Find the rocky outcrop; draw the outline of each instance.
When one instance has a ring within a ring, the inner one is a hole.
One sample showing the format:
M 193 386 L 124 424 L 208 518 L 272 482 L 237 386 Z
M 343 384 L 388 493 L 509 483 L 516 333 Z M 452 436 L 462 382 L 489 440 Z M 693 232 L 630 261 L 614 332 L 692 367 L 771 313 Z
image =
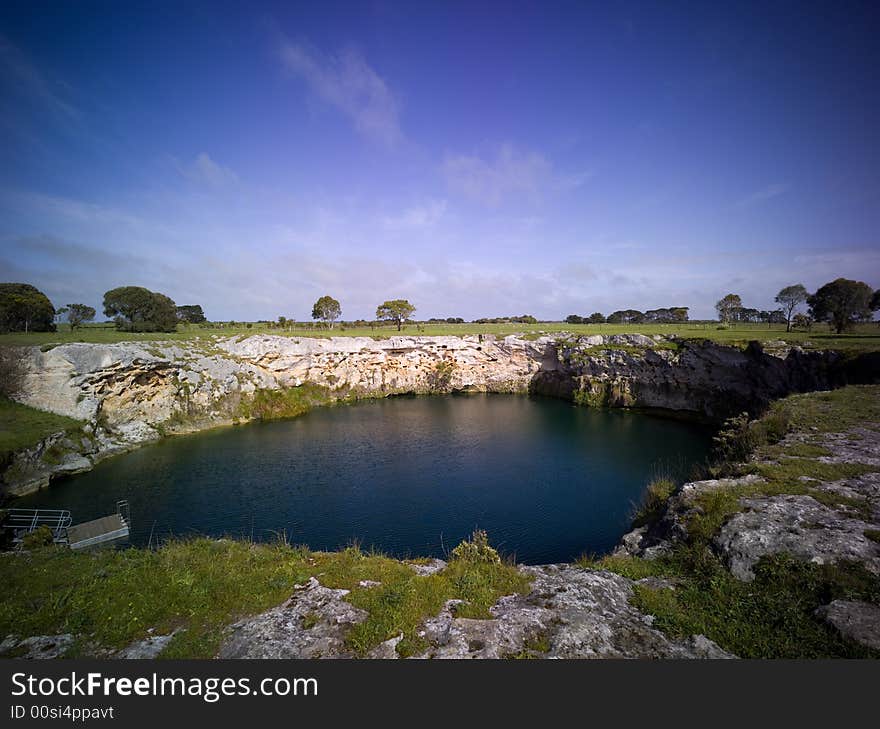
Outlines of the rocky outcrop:
M 785 554 L 813 564 L 857 563 L 873 574 L 880 575 L 880 545 L 874 536 L 880 533 L 880 432 L 870 428 L 858 427 L 847 433 L 825 433 L 812 435 L 813 444 L 829 454 L 815 458 L 818 464 L 830 466 L 859 464 L 864 470 L 840 480 L 824 480 L 802 476 L 793 483 L 769 485 L 757 473 L 735 478 L 699 481 L 685 484 L 669 499 L 661 518 L 651 525 L 634 530 L 622 538 L 618 553 L 652 559 L 668 553 L 677 544 L 687 541 L 690 519 L 703 513 L 699 501 L 715 493 L 738 494 L 738 510 L 723 524 L 712 538 L 712 546 L 721 556 L 733 575 L 746 582 L 754 579 L 753 567 L 764 557 Z M 801 443 L 801 436 L 795 434 L 784 439 L 779 446 L 781 450 Z M 776 463 L 753 460 L 751 467 Z
M 528 657 L 536 658 L 733 658 L 704 636 L 694 636 L 682 641 L 672 640 L 651 626 L 652 618 L 641 613 L 628 602 L 633 593 L 632 581 L 610 572 L 585 569 L 568 564 L 519 568 L 534 579 L 529 594 L 503 597 L 492 607 L 489 620 L 455 617 L 455 600 L 447 602 L 439 614 L 426 620 L 417 634 L 429 647 L 415 658 L 451 659 Z M 354 656 L 344 641 L 348 630 L 368 616 L 345 600 L 348 591 L 325 588 L 313 577 L 307 585 L 299 586 L 286 603 L 231 626 L 218 654 L 220 658 L 349 658 Z M 367 653 L 366 658 L 399 658 L 396 648 L 403 636 L 393 636 Z
M 754 578 L 753 567 L 765 556 L 784 553 L 814 564 L 832 564 L 838 562 L 859 562 L 873 574 L 880 574 L 880 550 L 877 543 L 865 537 L 865 532 L 878 526 L 867 522 L 844 509 L 823 505 L 810 495 L 781 495 L 779 496 L 741 500 L 745 511 L 735 515 L 723 526 L 714 542 L 733 575 L 747 582 Z
M 221 647 L 218 658 L 350 658 L 355 656 L 346 648 L 345 639 L 348 631 L 352 626 L 365 620 L 368 614 L 344 600 L 349 590 L 325 588 L 313 576 L 306 585 L 294 585 L 295 592 L 286 602 L 259 615 L 239 622 L 229 628 L 230 634 Z
M 705 342 L 680 341 L 634 334 L 571 338 L 546 336 L 531 340 L 513 336 L 418 337 L 398 336 L 380 340 L 361 337 L 307 338 L 268 336 L 194 339 L 181 342 L 137 342 L 114 344 L 67 344 L 47 349 L 31 348 L 23 390 L 17 398 L 26 405 L 82 420 L 82 434 L 58 437 L 16 456 L 3 475 L 8 494 L 21 494 L 46 485 L 53 476 L 83 471 L 103 458 L 177 432 L 185 432 L 249 419 L 248 402 L 260 392 L 285 390 L 308 384 L 322 387 L 327 399 L 381 397 L 397 394 L 467 392 L 531 392 L 572 399 L 585 405 L 654 408 L 716 418 L 744 410 L 753 411 L 772 399 L 793 392 L 825 387 L 846 376 L 839 357 L 833 353 L 805 353 L 792 347 L 765 352 L 756 344 L 744 350 Z
M 33 636 L 22 639 L 12 636 L 7 636 L 0 644 L 0 658 L 8 658 L 12 657 L 30 660 L 63 658 L 74 645 L 74 636 L 70 634 L 62 634 L 58 635 Z

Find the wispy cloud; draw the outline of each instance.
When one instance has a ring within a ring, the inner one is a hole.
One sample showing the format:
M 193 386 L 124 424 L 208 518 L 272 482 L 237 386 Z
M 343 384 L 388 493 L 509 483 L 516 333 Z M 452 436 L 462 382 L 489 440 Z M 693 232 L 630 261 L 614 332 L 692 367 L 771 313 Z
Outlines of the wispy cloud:
M 786 183 L 774 183 L 755 191 L 735 202 L 733 208 L 747 208 L 770 200 L 784 194 L 792 187 Z
M 384 216 L 383 224 L 386 228 L 397 229 L 427 228 L 436 225 L 447 212 L 447 200 L 431 200 L 424 203 L 408 208 L 397 215 Z
M 174 163 L 181 175 L 193 182 L 218 187 L 237 182 L 239 178 L 234 171 L 217 163 L 206 153 L 202 151 L 191 163 L 183 164 L 174 158 Z
M 336 55 L 322 56 L 297 43 L 285 42 L 281 45 L 280 56 L 286 69 L 304 79 L 313 93 L 325 102 L 337 108 L 349 117 L 358 131 L 366 136 L 389 146 L 393 146 L 403 138 L 399 120 L 399 103 L 386 82 L 366 61 L 360 53 L 349 48 Z
M 442 172 L 450 189 L 490 207 L 496 207 L 510 197 L 525 198 L 533 202 L 539 201 L 545 193 L 554 190 L 572 189 L 581 185 L 591 176 L 590 172 L 574 174 L 561 174 L 555 171 L 552 164 L 541 154 L 520 150 L 510 144 L 502 144 L 493 158 L 488 160 L 478 156 L 459 155 L 446 157 L 442 165 Z
M 15 46 L 0 34 L 0 75 L 11 88 L 35 101 L 63 120 L 70 122 L 75 122 L 81 119 L 81 111 L 64 99 L 68 89 L 63 83 L 49 79 Z

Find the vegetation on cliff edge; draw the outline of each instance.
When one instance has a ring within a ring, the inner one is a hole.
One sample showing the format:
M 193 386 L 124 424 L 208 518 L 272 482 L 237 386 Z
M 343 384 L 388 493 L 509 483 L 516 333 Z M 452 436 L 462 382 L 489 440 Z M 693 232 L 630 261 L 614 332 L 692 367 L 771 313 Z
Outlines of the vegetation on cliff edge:
M 528 590 L 529 579 L 512 565 L 499 561 L 474 559 L 470 548 L 439 574 L 421 576 L 403 562 L 353 547 L 334 553 L 313 552 L 284 543 L 258 544 L 241 541 L 201 539 L 171 541 L 157 550 L 135 549 L 76 552 L 54 546 L 27 553 L 0 553 L 0 581 L 5 587 L 0 609 L 0 635 L 24 636 L 70 633 L 77 639 L 71 655 L 92 655 L 115 650 L 153 634 L 160 635 L 179 630 L 161 656 L 178 658 L 211 657 L 216 653 L 226 625 L 279 604 L 291 595 L 294 586 L 316 576 L 325 587 L 351 589 L 348 600 L 368 613 L 366 621 L 353 629 L 347 639 L 352 651 L 360 655 L 389 638 L 405 634 L 397 650 L 407 656 L 425 647 L 416 632 L 424 619 L 439 612 L 448 599 L 464 600 L 457 613 L 468 617 L 489 617 L 488 610 L 502 595 Z M 371 587 L 360 585 L 365 580 L 381 583 Z
M 712 547 L 711 540 L 732 515 L 743 509 L 743 497 L 784 494 L 807 494 L 829 506 L 848 507 L 868 517 L 865 501 L 814 487 L 809 480 L 832 481 L 857 476 L 880 468 L 860 463 L 828 463 L 817 459 L 828 452 L 820 441 L 822 433 L 841 433 L 860 427 L 877 429 L 880 418 L 880 386 L 853 386 L 834 391 L 792 396 L 774 403 L 763 417 L 751 422 L 744 418 L 732 419 L 716 440 L 721 459 L 710 467 L 709 476 L 737 476 L 755 472 L 765 480 L 708 491 L 696 497 L 696 509 L 687 525 L 688 539 L 666 556 L 652 560 L 614 554 L 601 558 L 584 557 L 579 561 L 583 567 L 609 570 L 637 580 L 649 576 L 667 579 L 672 586 L 660 589 L 636 584 L 632 603 L 654 618 L 654 625 L 674 637 L 703 633 L 728 651 L 745 658 L 880 657 L 879 653 L 845 638 L 815 615 L 815 609 L 836 599 L 859 600 L 880 604 L 880 578 L 856 563 L 821 565 L 805 563 L 781 554 L 763 559 L 756 565 L 754 582 L 741 582 L 730 573 Z M 663 512 L 658 506 L 670 489 L 670 483 L 652 484 L 637 523 L 655 521 Z

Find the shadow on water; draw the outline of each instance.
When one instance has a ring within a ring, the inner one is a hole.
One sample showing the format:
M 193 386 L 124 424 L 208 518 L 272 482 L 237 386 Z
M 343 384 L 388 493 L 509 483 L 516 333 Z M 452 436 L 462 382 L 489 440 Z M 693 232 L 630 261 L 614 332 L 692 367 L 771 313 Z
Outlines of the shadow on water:
M 443 397 L 401 397 L 317 410 L 294 420 L 253 424 L 169 439 L 102 463 L 90 472 L 59 481 L 48 490 L 18 500 L 15 506 L 69 508 L 77 522 L 103 515 L 119 499 L 129 499 L 132 512 L 132 543 L 143 545 L 169 535 L 201 534 L 270 540 L 280 534 L 314 549 L 335 549 L 354 541 L 397 556 L 441 555 L 477 527 L 488 530 L 492 542 L 524 563 L 567 561 L 584 552 L 608 551 L 627 529 L 632 510 L 649 478 L 672 465 L 685 471 L 709 452 L 707 428 L 636 412 L 593 410 L 556 399 L 507 395 L 464 395 Z

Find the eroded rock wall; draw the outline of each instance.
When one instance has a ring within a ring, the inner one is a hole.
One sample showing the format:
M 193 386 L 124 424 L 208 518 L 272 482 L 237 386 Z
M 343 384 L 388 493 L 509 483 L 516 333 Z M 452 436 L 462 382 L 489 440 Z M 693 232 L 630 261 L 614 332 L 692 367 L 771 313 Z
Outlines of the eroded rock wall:
M 455 392 L 531 392 L 561 397 L 592 406 L 653 408 L 699 415 L 716 420 L 746 410 L 755 414 L 769 401 L 792 392 L 826 388 L 840 380 L 839 356 L 830 352 L 806 353 L 786 347 L 770 353 L 755 345 L 743 350 L 707 342 L 689 342 L 632 334 L 527 339 L 514 336 L 419 337 L 397 336 L 382 340 L 361 337 L 307 338 L 268 336 L 193 339 L 181 342 L 136 342 L 113 344 L 65 344 L 44 351 L 32 348 L 24 387 L 18 399 L 26 405 L 83 420 L 82 433 L 47 442 L 14 456 L 4 474 L 7 493 L 20 494 L 46 485 L 53 475 L 86 469 L 99 460 L 171 433 L 186 432 L 249 419 L 246 403 L 259 391 L 277 391 L 310 383 L 324 388 L 329 399 Z M 51 447 L 52 459 L 42 458 Z

